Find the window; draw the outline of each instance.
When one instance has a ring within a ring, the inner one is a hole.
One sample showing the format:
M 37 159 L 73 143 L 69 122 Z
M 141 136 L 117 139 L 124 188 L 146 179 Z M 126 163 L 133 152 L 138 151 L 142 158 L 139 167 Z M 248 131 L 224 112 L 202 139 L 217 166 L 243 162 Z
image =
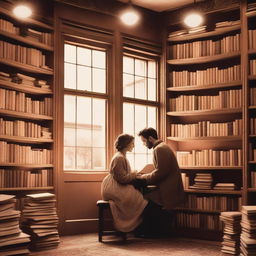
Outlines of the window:
M 135 138 L 135 147 L 132 153 L 127 153 L 127 158 L 129 159 L 132 169 L 139 170 L 147 163 L 152 163 L 152 150 L 148 150 L 142 143 L 140 139 L 137 135 L 139 131 L 147 127 L 152 127 L 157 129 L 158 104 L 157 93 L 157 60 L 151 59 L 144 59 L 132 56 L 123 56 L 123 95 L 124 99 L 123 108 L 123 132 L 133 135 Z
M 106 91 L 106 51 L 73 45 L 65 42 L 64 49 L 64 136 L 64 170 L 69 171 L 105 170 L 106 163 L 106 104 L 107 100 Z

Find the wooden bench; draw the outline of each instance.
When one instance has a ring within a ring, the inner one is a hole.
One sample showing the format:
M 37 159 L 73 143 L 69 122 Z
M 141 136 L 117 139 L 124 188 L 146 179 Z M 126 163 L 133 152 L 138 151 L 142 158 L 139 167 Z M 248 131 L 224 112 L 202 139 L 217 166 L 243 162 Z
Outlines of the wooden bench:
M 122 236 L 120 237 L 124 240 L 122 241 L 126 241 L 126 233 L 115 230 L 104 230 L 105 222 L 105 211 L 106 209 L 110 209 L 110 205 L 108 201 L 103 200 L 99 200 L 97 201 L 98 211 L 98 220 L 99 218 L 98 227 L 98 241 L 101 242 L 104 235 L 113 235 Z

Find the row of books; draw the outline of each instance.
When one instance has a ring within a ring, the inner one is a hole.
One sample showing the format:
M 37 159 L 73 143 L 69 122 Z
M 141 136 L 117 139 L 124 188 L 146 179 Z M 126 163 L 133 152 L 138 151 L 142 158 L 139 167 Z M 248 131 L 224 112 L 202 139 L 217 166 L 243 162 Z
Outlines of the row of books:
M 256 61 L 254 58 L 253 60 L 249 60 L 249 74 L 252 75 L 256 75 Z
M 222 223 L 220 223 L 218 215 L 210 215 L 197 213 L 177 212 L 176 215 L 176 225 L 177 227 L 188 228 L 198 228 L 208 230 L 217 230 L 221 231 L 222 229 Z
M 230 82 L 237 81 L 241 80 L 241 66 L 239 65 L 234 65 L 232 66 L 223 68 L 217 67 L 213 67 L 205 69 L 201 69 L 194 71 L 185 70 L 179 71 L 175 71 L 175 70 L 170 73 L 170 79 L 172 87 L 193 86 L 198 85 L 196 86 L 214 84 L 225 83 Z
M 34 171 L 25 170 L 17 169 L 19 170 L 13 169 L 0 169 L 0 188 L 5 188 L 26 187 L 43 187 L 52 186 L 53 184 L 52 170 L 48 169 L 32 170 Z
M 255 171 L 251 171 L 251 186 L 252 188 L 256 188 L 256 169 Z
M 175 98 L 170 98 L 170 110 L 173 111 L 184 111 L 205 110 L 209 110 L 231 108 L 241 108 L 242 106 L 242 100 L 241 93 L 242 95 L 241 89 L 236 89 L 238 90 L 232 90 L 220 91 L 219 90 L 218 95 L 205 95 L 201 96 L 195 95 L 181 95 Z
M 250 97 L 249 95 L 250 99 L 250 105 L 252 106 L 256 106 L 256 87 L 251 87 L 250 90 Z
M 249 49 L 256 49 L 256 30 L 248 30 L 248 37 L 249 35 L 248 39 L 249 39 L 248 43 Z
M 0 88 L 0 109 L 3 109 L 15 111 L 29 113 L 45 115 L 51 116 L 52 114 L 52 98 L 46 97 L 41 100 L 35 100 L 27 96 L 26 95 L 25 93 L 12 90 L 8 90 L 3 88 Z
M 251 161 L 256 161 L 256 147 L 255 149 L 253 144 L 250 144 L 249 149 L 249 157 Z
M 51 33 L 43 32 L 28 28 L 25 35 L 23 34 L 21 35 L 28 38 L 34 41 L 43 43 L 48 45 L 52 45 L 53 43 L 53 37 Z M 7 31 L 5 32 L 11 33 L 16 35 L 20 35 L 22 33 L 20 33 L 21 31 L 19 27 L 15 26 L 12 22 L 2 19 L 0 19 L 0 30 Z M 23 32 L 24 34 L 24 31 Z
M 46 57 L 40 50 L 32 48 L 25 47 L 20 45 L 18 45 L 3 41 L 0 41 L 0 58 L 2 58 L 14 61 L 25 64 L 31 65 L 37 67 L 48 69 L 50 68 L 46 65 Z
M 15 144 L 8 143 L 4 141 L 0 141 L 0 163 L 7 163 L 28 164 L 51 164 L 52 162 L 52 150 L 45 149 L 39 148 L 34 148 L 30 146 L 23 146 Z
M 256 118 L 250 118 L 250 134 L 252 135 L 256 135 Z
M 170 55 L 169 55 L 171 59 L 175 59 L 194 58 L 206 56 L 212 56 L 220 54 L 236 52 L 240 51 L 240 34 L 237 34 L 233 36 L 227 36 L 220 40 L 205 40 L 182 43 L 172 45 L 170 49 Z
M 0 194 L 0 255 L 6 256 L 9 255 L 27 255 L 29 252 L 28 248 L 30 241 L 30 235 L 21 232 L 19 223 L 20 221 L 20 211 L 15 211 L 15 205 L 16 201 L 15 196 L 11 195 Z
M 202 196 L 198 195 L 188 194 L 185 206 L 187 208 L 198 209 L 207 210 L 212 211 L 210 210 L 223 211 L 233 211 L 237 210 L 241 208 L 241 197 L 237 197 L 219 196 Z
M 10 74 L 5 72 L 0 72 L 0 80 L 8 81 L 22 85 L 36 87 L 47 89 L 51 88 L 50 87 L 50 85 L 48 85 L 46 80 L 37 79 L 37 78 L 25 75 L 21 73 L 14 73 Z
M 242 166 L 242 149 L 218 150 L 206 149 L 204 150 L 180 151 L 177 151 L 177 159 L 180 166 L 184 167 L 189 166 L 193 167 L 208 166 L 214 167 L 215 166 Z
M 187 34 L 192 34 L 205 32 L 207 29 L 205 25 L 204 26 L 200 26 L 195 28 L 186 29 L 175 31 L 170 32 L 168 36 L 168 39 L 172 40 L 173 37 L 182 36 L 186 35 Z M 217 22 L 215 25 L 215 29 L 210 31 L 217 31 L 222 28 L 236 26 L 240 24 L 240 20 L 235 20 L 237 21 L 227 21 Z
M 0 135 L 15 136 L 27 137 L 38 138 L 45 138 L 49 139 L 52 138 L 52 133 L 48 127 L 45 127 L 36 123 L 29 122 L 21 120 L 5 120 L 4 118 L 0 118 Z
M 189 138 L 194 137 L 220 136 L 237 136 L 242 135 L 242 120 L 240 119 L 238 120 L 234 120 L 233 122 L 217 123 L 212 123 L 209 121 L 201 121 L 195 124 L 171 124 L 170 127 L 170 135 L 173 137 Z
M 220 215 L 220 220 L 224 223 L 223 238 L 221 250 L 224 253 L 235 255 L 239 255 L 240 239 L 241 228 L 240 224 L 241 218 L 241 213 L 237 211 L 232 212 L 230 211 L 228 212 L 222 212 Z

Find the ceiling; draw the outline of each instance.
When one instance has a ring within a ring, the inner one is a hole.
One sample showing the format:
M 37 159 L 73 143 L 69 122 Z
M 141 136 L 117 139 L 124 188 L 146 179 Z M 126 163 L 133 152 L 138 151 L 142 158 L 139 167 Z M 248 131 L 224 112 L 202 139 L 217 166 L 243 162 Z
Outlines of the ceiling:
M 145 8 L 150 9 L 154 11 L 160 12 L 164 11 L 171 10 L 183 7 L 183 6 L 188 5 L 194 3 L 194 0 L 131 0 L 132 4 L 135 5 Z M 130 1 L 128 0 L 117 0 L 124 3 L 128 3 Z M 199 2 L 203 0 L 201 0 L 196 1 Z

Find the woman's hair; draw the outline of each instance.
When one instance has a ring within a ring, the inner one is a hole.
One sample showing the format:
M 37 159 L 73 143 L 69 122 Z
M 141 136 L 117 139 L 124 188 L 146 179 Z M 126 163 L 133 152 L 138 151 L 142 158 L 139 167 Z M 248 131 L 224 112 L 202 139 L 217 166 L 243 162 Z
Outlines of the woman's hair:
M 115 147 L 118 151 L 122 151 L 125 148 L 134 140 L 134 136 L 127 134 L 122 134 L 118 136 L 115 142 Z

